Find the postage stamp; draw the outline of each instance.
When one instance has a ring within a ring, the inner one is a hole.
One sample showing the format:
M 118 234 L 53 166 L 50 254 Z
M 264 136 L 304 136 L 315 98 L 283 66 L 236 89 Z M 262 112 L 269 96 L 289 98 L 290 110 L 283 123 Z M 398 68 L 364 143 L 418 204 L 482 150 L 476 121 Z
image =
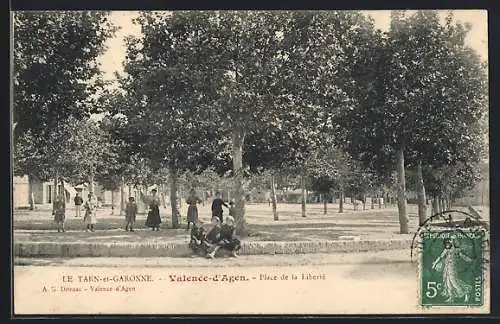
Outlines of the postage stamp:
M 464 230 L 455 229 L 443 231 L 428 231 L 421 233 L 422 245 L 420 276 L 421 293 L 420 298 L 421 306 L 482 306 L 484 302 L 484 280 L 483 276 L 484 262 L 484 251 L 483 247 L 484 237 L 484 231 Z
M 488 261 L 487 255 L 488 249 L 488 231 L 486 223 L 471 206 L 468 212 L 456 210 L 443 211 L 428 218 L 419 228 L 415 235 L 419 237 L 419 249 L 420 253 L 419 262 L 419 302 L 421 307 L 453 306 L 478 307 L 485 305 L 485 271 Z

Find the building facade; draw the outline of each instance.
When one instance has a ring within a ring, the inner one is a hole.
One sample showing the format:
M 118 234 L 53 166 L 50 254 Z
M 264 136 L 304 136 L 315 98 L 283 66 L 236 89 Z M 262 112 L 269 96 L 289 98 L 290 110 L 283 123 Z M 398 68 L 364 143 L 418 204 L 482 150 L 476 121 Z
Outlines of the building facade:
M 51 208 L 56 191 L 60 193 L 63 191 L 63 185 L 60 183 L 55 187 L 53 182 L 43 182 L 35 178 L 33 179 L 31 184 L 32 188 L 32 198 L 34 203 L 35 209 Z M 14 209 L 27 209 L 30 205 L 30 185 L 28 176 L 13 176 L 13 205 Z M 111 205 L 116 198 L 115 206 L 116 205 L 120 206 L 121 201 L 120 200 L 121 196 L 119 191 L 113 192 L 105 190 L 98 183 L 94 187 L 95 195 L 98 199 L 99 203 L 103 205 Z M 71 204 L 78 191 L 81 197 L 86 198 L 88 194 L 88 186 L 84 184 L 76 186 L 65 182 L 64 187 L 64 195 L 67 203 Z

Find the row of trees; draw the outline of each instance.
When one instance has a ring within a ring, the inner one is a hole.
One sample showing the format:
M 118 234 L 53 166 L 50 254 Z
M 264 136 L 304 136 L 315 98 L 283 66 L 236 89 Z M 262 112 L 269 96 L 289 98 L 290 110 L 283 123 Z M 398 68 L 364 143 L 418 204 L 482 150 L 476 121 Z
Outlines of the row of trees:
M 175 12 L 170 13 L 144 12 L 135 21 L 143 31 L 140 36 L 128 38 L 123 75 L 117 75 L 119 89 L 109 90 L 101 80 L 95 58 L 104 50 L 103 43 L 115 31 L 107 13 L 18 13 L 15 17 L 15 91 L 14 95 L 15 157 L 17 172 L 44 178 L 99 181 L 113 188 L 127 183 L 140 184 L 169 182 L 170 186 L 173 228 L 178 227 L 177 187 L 179 176 L 189 171 L 198 174 L 209 169 L 233 179 L 237 226 L 239 233 L 246 233 L 244 180 L 250 174 L 269 174 L 274 216 L 278 221 L 275 190 L 276 176 L 284 172 L 300 177 L 303 189 L 307 178 L 313 178 L 312 188 L 326 195 L 337 191 L 341 199 L 345 192 L 376 193 L 383 195 L 397 184 L 399 217 L 402 233 L 408 233 L 405 169 L 414 172 L 419 194 L 419 213 L 421 222 L 426 215 L 425 190 L 437 200 L 458 195 L 477 181 L 477 166 L 484 153 L 487 104 L 485 67 L 477 54 L 464 44 L 469 27 L 455 22 L 450 14 L 442 24 L 435 11 L 421 11 L 407 18 L 403 12 L 392 12 L 390 32 L 384 33 L 375 29 L 372 20 L 361 13 L 352 11 L 290 12 Z M 92 112 L 101 112 L 105 116 L 99 123 L 88 119 Z

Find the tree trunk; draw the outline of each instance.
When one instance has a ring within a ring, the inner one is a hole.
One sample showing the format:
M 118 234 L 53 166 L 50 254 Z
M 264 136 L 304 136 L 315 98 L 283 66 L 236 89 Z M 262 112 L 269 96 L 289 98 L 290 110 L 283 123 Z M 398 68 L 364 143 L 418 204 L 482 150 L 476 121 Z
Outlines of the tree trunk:
M 426 199 L 425 188 L 423 178 L 422 166 L 421 161 L 418 161 L 417 168 L 417 185 L 418 205 L 418 209 L 419 225 L 423 225 L 427 217 L 427 212 Z
M 131 197 L 132 197 L 132 188 L 129 184 L 128 186 L 128 196 Z
M 337 212 L 342 213 L 343 213 L 343 207 L 344 201 L 345 199 L 343 190 L 340 191 L 339 204 L 339 211 Z
M 167 190 L 166 192 L 166 187 L 165 183 L 162 183 L 160 186 L 160 195 L 161 203 L 163 207 L 163 208 L 167 208 L 166 200 Z
M 248 235 L 247 226 L 245 219 L 245 204 L 243 182 L 243 160 L 242 162 L 244 140 L 245 138 L 245 133 L 243 129 L 240 125 L 235 125 L 232 134 L 232 141 L 233 171 L 234 177 L 235 201 L 234 216 L 236 224 L 236 234 L 244 236 Z
M 374 199 L 375 198 L 371 197 L 371 209 L 375 209 L 374 204 Z
M 140 192 L 142 197 L 149 197 L 150 194 L 147 189 L 148 186 L 146 184 L 142 184 L 142 185 L 140 188 Z M 146 200 L 143 200 L 144 212 L 147 215 L 149 211 L 149 207 L 148 203 L 150 203 Z
M 52 204 L 53 212 L 55 212 L 55 205 L 58 194 L 58 170 L 56 169 L 54 180 L 54 188 L 52 200 Z
M 28 196 L 29 202 L 29 210 L 34 210 L 34 203 L 35 205 L 34 198 L 34 194 L 33 189 L 34 183 L 33 185 L 34 179 L 34 177 L 30 174 L 28 174 L 28 192 L 29 198 Z
M 444 212 L 443 211 L 443 209 L 441 196 L 438 196 L 437 199 L 437 207 L 438 213 Z
M 388 200 L 389 199 L 389 195 L 387 192 L 384 196 L 384 208 L 387 208 Z
M 276 189 L 275 176 L 273 172 L 271 175 L 271 194 L 272 208 L 273 212 L 274 220 L 277 221 L 279 220 L 279 216 L 277 212 L 277 204 L 276 199 L 277 201 L 276 193 Z
M 306 211 L 307 196 L 305 186 L 305 178 L 303 174 L 301 176 L 301 186 L 302 196 L 302 200 L 301 205 L 302 203 L 302 217 L 306 217 L 307 216 Z
M 94 172 L 92 169 L 89 175 L 89 193 L 92 193 L 95 198 L 97 199 L 97 197 L 94 191 Z
M 180 213 L 179 208 L 177 192 L 178 194 L 178 182 L 177 184 L 178 178 L 177 171 L 174 167 L 170 167 L 169 169 L 170 191 L 170 199 L 172 218 L 172 229 L 176 229 L 180 227 L 179 220 Z
M 431 211 L 432 215 L 430 216 L 432 216 L 438 213 L 439 211 L 438 212 L 439 207 L 438 209 L 438 203 L 436 195 L 435 197 L 434 195 L 432 199 L 431 206 L 432 210 Z
M 147 210 L 145 204 L 144 200 L 144 196 L 142 192 L 139 184 L 136 184 L 134 187 L 134 195 L 137 205 L 137 214 L 145 214 Z
M 64 204 L 65 206 L 66 204 L 66 197 L 65 184 L 63 179 L 62 178 L 60 179 L 61 185 L 61 193 L 63 198 Z
M 362 197 L 363 199 L 363 210 L 366 210 L 366 196 L 364 193 Z
M 179 209 L 179 210 L 181 209 L 183 204 L 182 201 L 182 197 L 184 197 L 185 196 L 184 191 L 182 188 L 180 191 L 178 187 L 179 194 L 177 194 L 178 199 L 177 202 Z
M 383 198 L 382 197 L 378 197 L 378 201 L 379 209 L 382 209 L 382 202 Z
M 324 215 L 327 215 L 327 209 L 328 199 L 328 195 L 326 194 L 324 195 L 323 196 L 324 211 Z
M 115 199 L 114 190 L 111 190 L 111 215 L 114 215 Z
M 125 184 L 124 177 L 121 177 L 120 188 L 120 215 L 124 215 L 125 207 L 126 207 L 125 196 L 125 187 L 124 189 Z
M 402 148 L 397 150 L 397 168 L 398 190 L 398 206 L 400 229 L 400 234 L 409 234 L 408 221 L 407 208 L 406 193 L 405 172 L 404 157 L 404 153 Z

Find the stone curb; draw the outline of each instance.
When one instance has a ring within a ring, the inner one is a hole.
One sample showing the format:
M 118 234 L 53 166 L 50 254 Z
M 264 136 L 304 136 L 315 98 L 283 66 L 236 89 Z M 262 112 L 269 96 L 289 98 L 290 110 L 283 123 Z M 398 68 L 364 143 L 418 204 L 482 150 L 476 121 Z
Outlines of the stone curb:
M 49 242 L 15 242 L 14 247 L 14 257 L 21 257 L 135 257 L 180 257 L 193 255 L 187 244 L 182 243 L 95 243 L 75 242 L 71 243 Z M 304 254 L 313 253 L 358 252 L 410 249 L 412 239 L 381 239 L 379 240 L 348 240 L 305 242 L 243 242 L 239 254 L 243 255 Z

